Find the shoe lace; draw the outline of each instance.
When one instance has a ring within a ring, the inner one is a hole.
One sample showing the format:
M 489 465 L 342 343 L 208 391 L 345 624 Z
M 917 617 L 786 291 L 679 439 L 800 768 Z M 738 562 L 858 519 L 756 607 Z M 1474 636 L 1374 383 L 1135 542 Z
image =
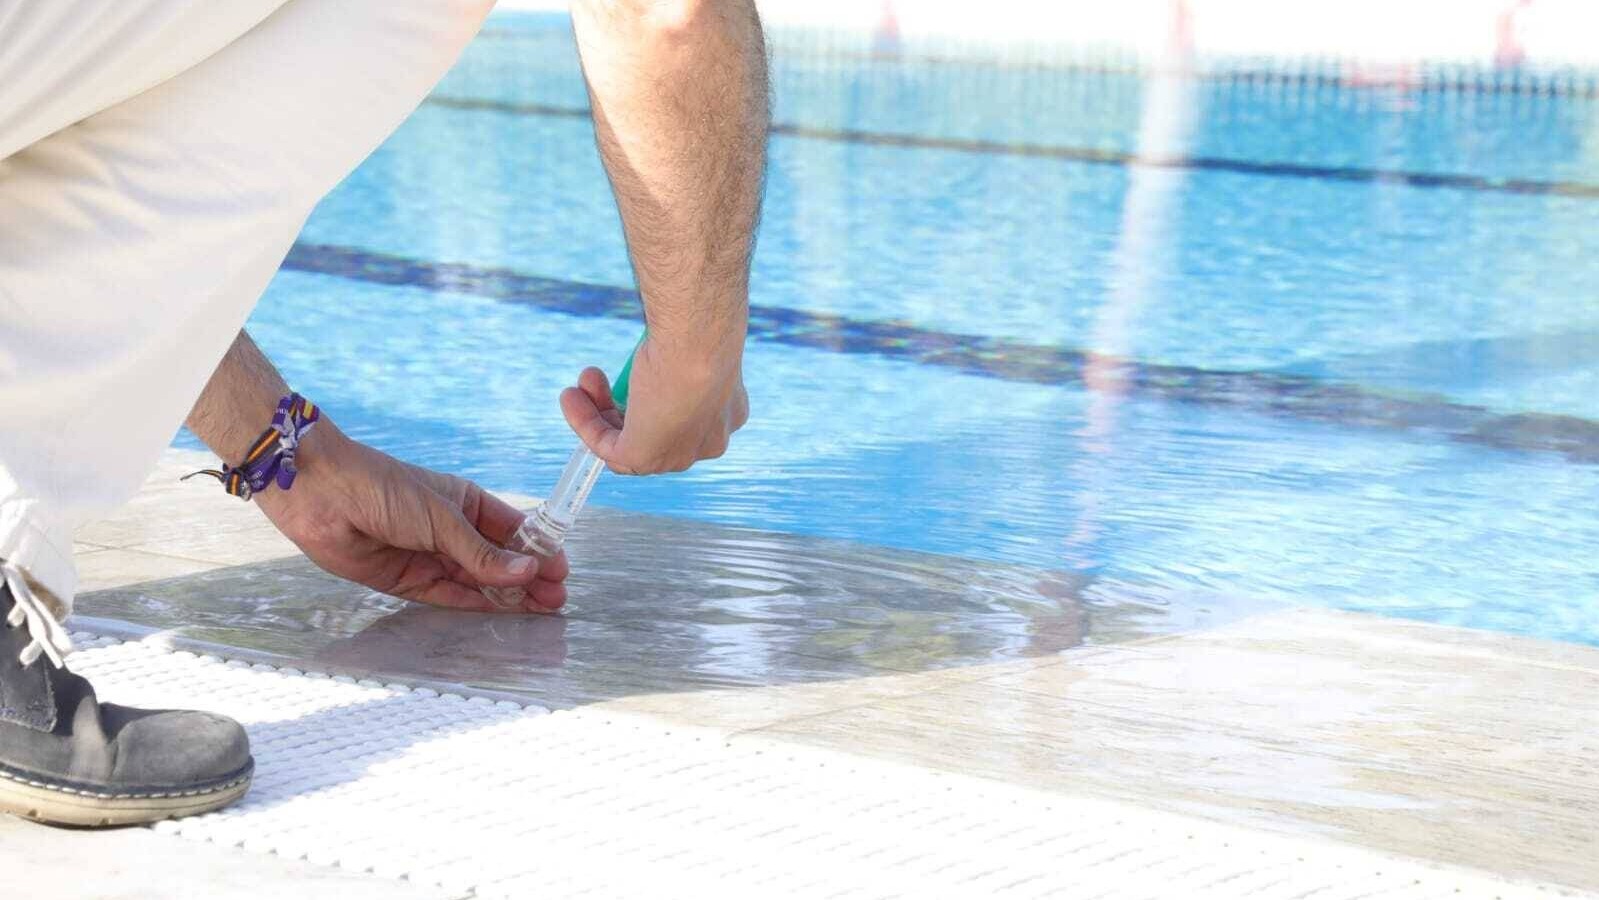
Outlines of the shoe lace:
M 43 654 L 58 668 L 64 667 L 63 655 L 71 650 L 71 642 L 67 633 L 30 586 L 20 569 L 8 561 L 0 559 L 0 577 L 12 596 L 13 606 L 6 618 L 6 624 L 13 628 L 26 625 L 31 640 L 21 651 L 18 658 L 24 666 L 30 666 Z

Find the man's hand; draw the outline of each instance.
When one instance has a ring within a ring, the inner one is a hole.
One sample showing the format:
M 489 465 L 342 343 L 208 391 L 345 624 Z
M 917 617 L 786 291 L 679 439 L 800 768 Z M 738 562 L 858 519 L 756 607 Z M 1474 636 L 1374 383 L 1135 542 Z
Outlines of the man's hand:
M 550 612 L 564 605 L 568 562 L 563 555 L 547 562 L 502 549 L 522 520 L 522 514 L 468 481 L 406 464 L 347 438 L 325 416 L 304 439 L 296 458 L 299 472 L 290 492 L 271 487 L 253 497 L 272 523 L 323 569 L 386 593 L 435 605 L 464 609 L 500 611 L 481 592 L 482 586 L 523 587 L 527 595 L 526 612 Z M 280 375 L 246 333 L 240 331 L 186 420 L 190 428 L 229 464 L 236 465 L 288 389 Z
M 567 388 L 560 397 L 563 412 L 574 433 L 614 471 L 624 474 L 649 474 L 685 470 L 699 460 L 717 458 L 725 452 L 731 435 L 748 419 L 748 402 L 741 376 L 740 355 L 736 350 L 706 358 L 694 352 L 675 352 L 647 338 L 635 352 L 629 383 L 629 404 L 625 420 L 617 409 L 605 374 L 595 367 L 583 370 L 577 387 Z
M 554 612 L 565 603 L 568 564 L 564 554 L 548 562 L 502 549 L 524 517 L 520 512 L 468 481 L 406 464 L 349 439 L 324 419 L 302 445 L 300 470 L 291 491 L 270 488 L 254 497 L 269 519 L 322 569 L 385 593 L 438 606 L 500 612 L 481 592 L 482 586 L 522 587 L 526 592 L 525 612 Z

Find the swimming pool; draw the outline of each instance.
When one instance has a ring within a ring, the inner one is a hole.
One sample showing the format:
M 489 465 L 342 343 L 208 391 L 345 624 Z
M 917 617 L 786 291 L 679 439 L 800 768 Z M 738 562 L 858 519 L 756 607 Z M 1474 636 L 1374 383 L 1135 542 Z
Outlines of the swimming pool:
M 1238 598 L 1355 609 L 1599 645 L 1599 186 L 1599 101 L 1590 89 L 1532 92 L 1479 81 L 1425 93 L 1350 87 L 1323 77 L 1144 78 L 1125 70 L 807 53 L 778 42 L 770 181 L 754 276 L 747 376 L 754 416 L 726 457 L 676 477 L 601 480 L 593 502 L 631 510 L 904 548 L 1087 575 L 1089 601 L 1193 607 Z M 355 436 L 408 460 L 469 476 L 491 488 L 538 493 L 550 487 L 573 444 L 555 396 L 588 363 L 615 371 L 640 327 L 619 225 L 593 143 L 573 47 L 561 17 L 500 14 L 419 112 L 319 207 L 249 326 L 290 380 Z

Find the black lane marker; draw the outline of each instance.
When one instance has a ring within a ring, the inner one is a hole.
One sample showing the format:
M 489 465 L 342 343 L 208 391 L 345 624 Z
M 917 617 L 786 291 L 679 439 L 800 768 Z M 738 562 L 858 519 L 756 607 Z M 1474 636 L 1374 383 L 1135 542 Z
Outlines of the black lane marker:
M 1324 66 L 1295 71 L 1260 69 L 1195 71 L 1185 77 L 1203 83 L 1241 86 L 1280 86 L 1290 89 L 1330 89 L 1357 92 L 1397 90 L 1415 94 L 1443 93 L 1589 99 L 1599 97 L 1599 81 L 1588 71 L 1506 67 L 1501 69 L 1466 66 L 1412 67 L 1404 78 L 1380 67 L 1364 70 L 1352 66 L 1347 72 Z M 774 61 L 829 62 L 843 61 L 886 66 L 921 66 L 947 68 L 992 69 L 1027 74 L 1043 72 L 1092 77 L 1143 78 L 1152 74 L 1149 69 L 1131 65 L 1025 58 L 1013 61 L 998 57 L 958 56 L 923 53 L 878 52 L 831 48 L 815 54 L 792 53 L 774 47 Z M 503 28 L 484 28 L 477 36 L 482 41 L 558 41 L 569 51 L 575 51 L 568 28 L 534 32 Z
M 749 335 L 759 341 L 904 361 L 1008 381 L 1086 387 L 1085 372 L 1093 366 L 1095 386 L 1110 383 L 1136 397 L 1241 411 L 1301 421 L 1430 435 L 1498 449 L 1553 452 L 1575 462 L 1599 463 L 1599 422 L 1576 417 L 1535 413 L 1506 414 L 1443 399 L 1395 396 L 1352 385 L 1262 371 L 1226 371 L 1104 357 L 1080 349 L 927 329 L 907 323 L 869 320 L 759 304 L 751 306 Z M 469 294 L 573 316 L 639 320 L 641 307 L 636 291 L 625 288 L 541 277 L 508 269 L 412 259 L 341 246 L 300 243 L 293 247 L 282 268 L 374 283 Z
M 1247 160 L 1216 157 L 1141 157 L 1133 153 L 1095 148 L 888 133 L 851 129 L 828 129 L 773 122 L 771 133 L 795 138 L 866 145 L 1052 159 L 1099 165 L 1216 171 L 1271 177 L 1284 177 L 1362 183 L 1402 185 L 1419 188 L 1447 188 L 1483 192 L 1599 199 L 1599 184 L 1573 181 L 1548 181 L 1525 179 L 1504 179 L 1457 173 L 1436 173 Z M 586 108 L 439 96 L 426 99 L 428 105 L 462 110 L 545 117 L 588 118 L 591 112 Z

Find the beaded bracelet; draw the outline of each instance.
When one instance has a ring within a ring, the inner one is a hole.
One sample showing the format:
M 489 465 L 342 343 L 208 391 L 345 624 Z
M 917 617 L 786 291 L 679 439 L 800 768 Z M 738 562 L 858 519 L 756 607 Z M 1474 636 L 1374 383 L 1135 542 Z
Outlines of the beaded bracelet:
M 308 400 L 295 392 L 281 398 L 271 424 L 252 445 L 241 464 L 235 468 L 224 463 L 220 470 L 213 469 L 201 470 L 182 477 L 181 481 L 199 475 L 208 475 L 217 479 L 228 493 L 245 500 L 275 482 L 280 489 L 289 490 L 296 478 L 295 453 L 300 442 L 320 417 L 320 410 Z

